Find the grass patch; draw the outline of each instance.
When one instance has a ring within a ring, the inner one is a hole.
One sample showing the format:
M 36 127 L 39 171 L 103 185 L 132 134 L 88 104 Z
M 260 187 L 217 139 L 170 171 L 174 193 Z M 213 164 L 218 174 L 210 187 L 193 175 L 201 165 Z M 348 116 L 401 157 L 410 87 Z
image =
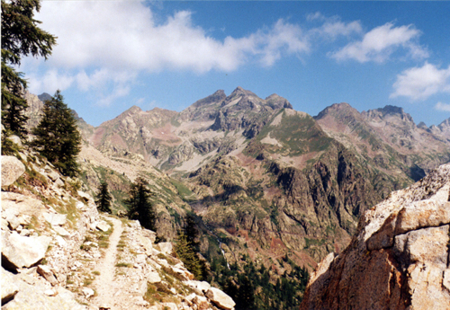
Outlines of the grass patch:
M 158 253 L 157 256 L 157 257 L 161 259 L 165 259 L 171 266 L 172 264 L 172 266 L 177 264 L 177 262 L 172 258 L 162 253 Z
M 118 263 L 114 266 L 116 267 L 123 268 L 131 268 L 132 266 L 131 264 L 127 263 L 126 263 L 120 262 L 122 263 Z

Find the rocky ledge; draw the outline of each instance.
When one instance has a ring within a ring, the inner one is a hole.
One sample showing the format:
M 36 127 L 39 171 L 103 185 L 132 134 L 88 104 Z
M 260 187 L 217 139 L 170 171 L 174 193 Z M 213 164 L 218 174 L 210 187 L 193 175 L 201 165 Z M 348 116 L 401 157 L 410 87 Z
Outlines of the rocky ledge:
M 393 192 L 389 198 L 366 212 L 360 220 L 357 232 L 348 248 L 337 256 L 331 253 L 322 261 L 312 275 L 305 294 L 301 309 L 449 309 L 450 301 L 450 279 L 449 258 L 450 240 L 449 236 L 450 212 L 450 163 L 439 167 L 424 178 L 407 189 Z

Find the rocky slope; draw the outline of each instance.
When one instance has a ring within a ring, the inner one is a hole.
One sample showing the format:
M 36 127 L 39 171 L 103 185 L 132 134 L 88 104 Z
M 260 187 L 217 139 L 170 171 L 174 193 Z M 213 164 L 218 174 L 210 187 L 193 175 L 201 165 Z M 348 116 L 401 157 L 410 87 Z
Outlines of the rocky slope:
M 160 309 L 233 309 L 234 301 L 221 291 L 205 282 L 195 281 L 193 276 L 178 259 L 172 256 L 172 244 L 168 242 L 154 244 L 156 233 L 142 228 L 138 222 L 99 214 L 91 196 L 78 189 L 82 181 L 61 176 L 48 161 L 25 149 L 15 156 L 2 156 L 1 228 L 2 256 L 1 280 L 2 294 L 2 309 Z
M 348 248 L 338 255 L 331 253 L 321 262 L 309 282 L 304 298 L 301 309 L 448 309 L 450 304 L 449 234 L 450 220 L 450 165 L 448 164 L 433 170 L 423 179 L 406 189 L 391 193 L 389 198 L 370 209 L 361 218 L 357 232 Z

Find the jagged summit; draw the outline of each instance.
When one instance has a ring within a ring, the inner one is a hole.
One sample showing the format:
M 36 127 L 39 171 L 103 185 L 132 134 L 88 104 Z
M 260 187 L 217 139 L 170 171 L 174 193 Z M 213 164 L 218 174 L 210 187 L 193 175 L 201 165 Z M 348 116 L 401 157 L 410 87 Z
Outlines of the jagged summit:
M 207 97 L 197 101 L 193 104 L 191 106 L 197 108 L 200 107 L 214 103 L 220 102 L 224 100 L 227 97 L 224 91 L 225 90 L 217 90 L 215 93 Z
M 229 98 L 233 98 L 239 96 L 253 96 L 258 97 L 257 95 L 250 91 L 246 90 L 239 86 L 227 97 Z
M 45 92 L 40 95 L 38 95 L 38 98 L 43 102 L 47 101 L 52 99 L 52 96 L 49 94 Z
M 345 102 L 340 102 L 342 103 L 335 103 L 321 111 L 318 115 L 314 117 L 317 121 L 324 118 L 329 115 L 339 116 L 352 114 L 351 115 L 360 117 L 360 113 L 349 104 Z
M 413 120 L 413 119 L 409 113 L 404 112 L 403 108 L 390 105 L 386 105 L 384 108 L 380 108 L 372 110 L 365 111 L 361 113 L 366 119 L 373 121 L 377 121 L 382 120 L 387 118 L 385 117 L 395 117 L 402 121 L 406 123 L 414 124 L 415 127 L 415 124 Z
M 418 124 L 417 123 L 417 127 L 422 129 L 427 130 L 428 128 L 426 124 L 422 121 Z

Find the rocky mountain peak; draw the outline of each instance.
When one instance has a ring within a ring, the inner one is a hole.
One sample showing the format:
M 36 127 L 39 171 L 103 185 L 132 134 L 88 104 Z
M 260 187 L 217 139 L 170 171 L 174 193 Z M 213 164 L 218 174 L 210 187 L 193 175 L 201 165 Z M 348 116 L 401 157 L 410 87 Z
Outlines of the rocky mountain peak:
M 360 117 L 360 113 L 349 104 L 344 102 L 340 102 L 342 103 L 335 103 L 332 105 L 326 108 L 322 111 L 315 117 L 313 117 L 317 120 L 318 120 L 322 119 L 329 115 L 334 117 L 338 117 L 339 118 L 343 116 L 348 116 L 352 115 L 353 117 L 358 116 L 356 117 Z
M 282 108 L 293 109 L 293 108 L 289 101 L 286 99 L 276 94 L 271 94 L 273 95 L 268 96 L 265 100 L 267 104 L 268 105 L 274 109 L 280 109 Z
M 450 130 L 450 118 L 449 118 L 445 120 L 440 124 L 438 126 L 441 130 L 448 129 L 446 130 Z
M 191 106 L 195 108 L 223 101 L 226 97 L 224 90 L 217 90 L 215 93 L 205 98 L 198 100 Z
M 366 117 L 369 120 L 373 120 L 375 121 L 385 119 L 389 117 L 394 117 L 398 119 L 403 122 L 415 124 L 410 114 L 404 112 L 403 108 L 390 105 L 387 105 L 383 108 L 379 108 L 375 110 L 369 110 L 362 113 L 362 115 Z
M 43 93 L 40 95 L 38 95 L 38 98 L 43 102 L 47 101 L 52 99 L 52 96 L 50 94 L 43 92 L 45 93 Z
M 129 115 L 131 114 L 135 114 L 143 111 L 142 110 L 140 107 L 139 107 L 135 105 L 133 105 L 133 106 L 124 112 L 125 113 Z
M 227 97 L 227 99 L 231 99 L 240 96 L 252 96 L 259 97 L 253 93 L 253 92 L 246 90 L 239 86 Z
M 427 130 L 428 128 L 424 122 L 423 121 L 421 122 L 417 125 L 417 127 L 422 129 Z

